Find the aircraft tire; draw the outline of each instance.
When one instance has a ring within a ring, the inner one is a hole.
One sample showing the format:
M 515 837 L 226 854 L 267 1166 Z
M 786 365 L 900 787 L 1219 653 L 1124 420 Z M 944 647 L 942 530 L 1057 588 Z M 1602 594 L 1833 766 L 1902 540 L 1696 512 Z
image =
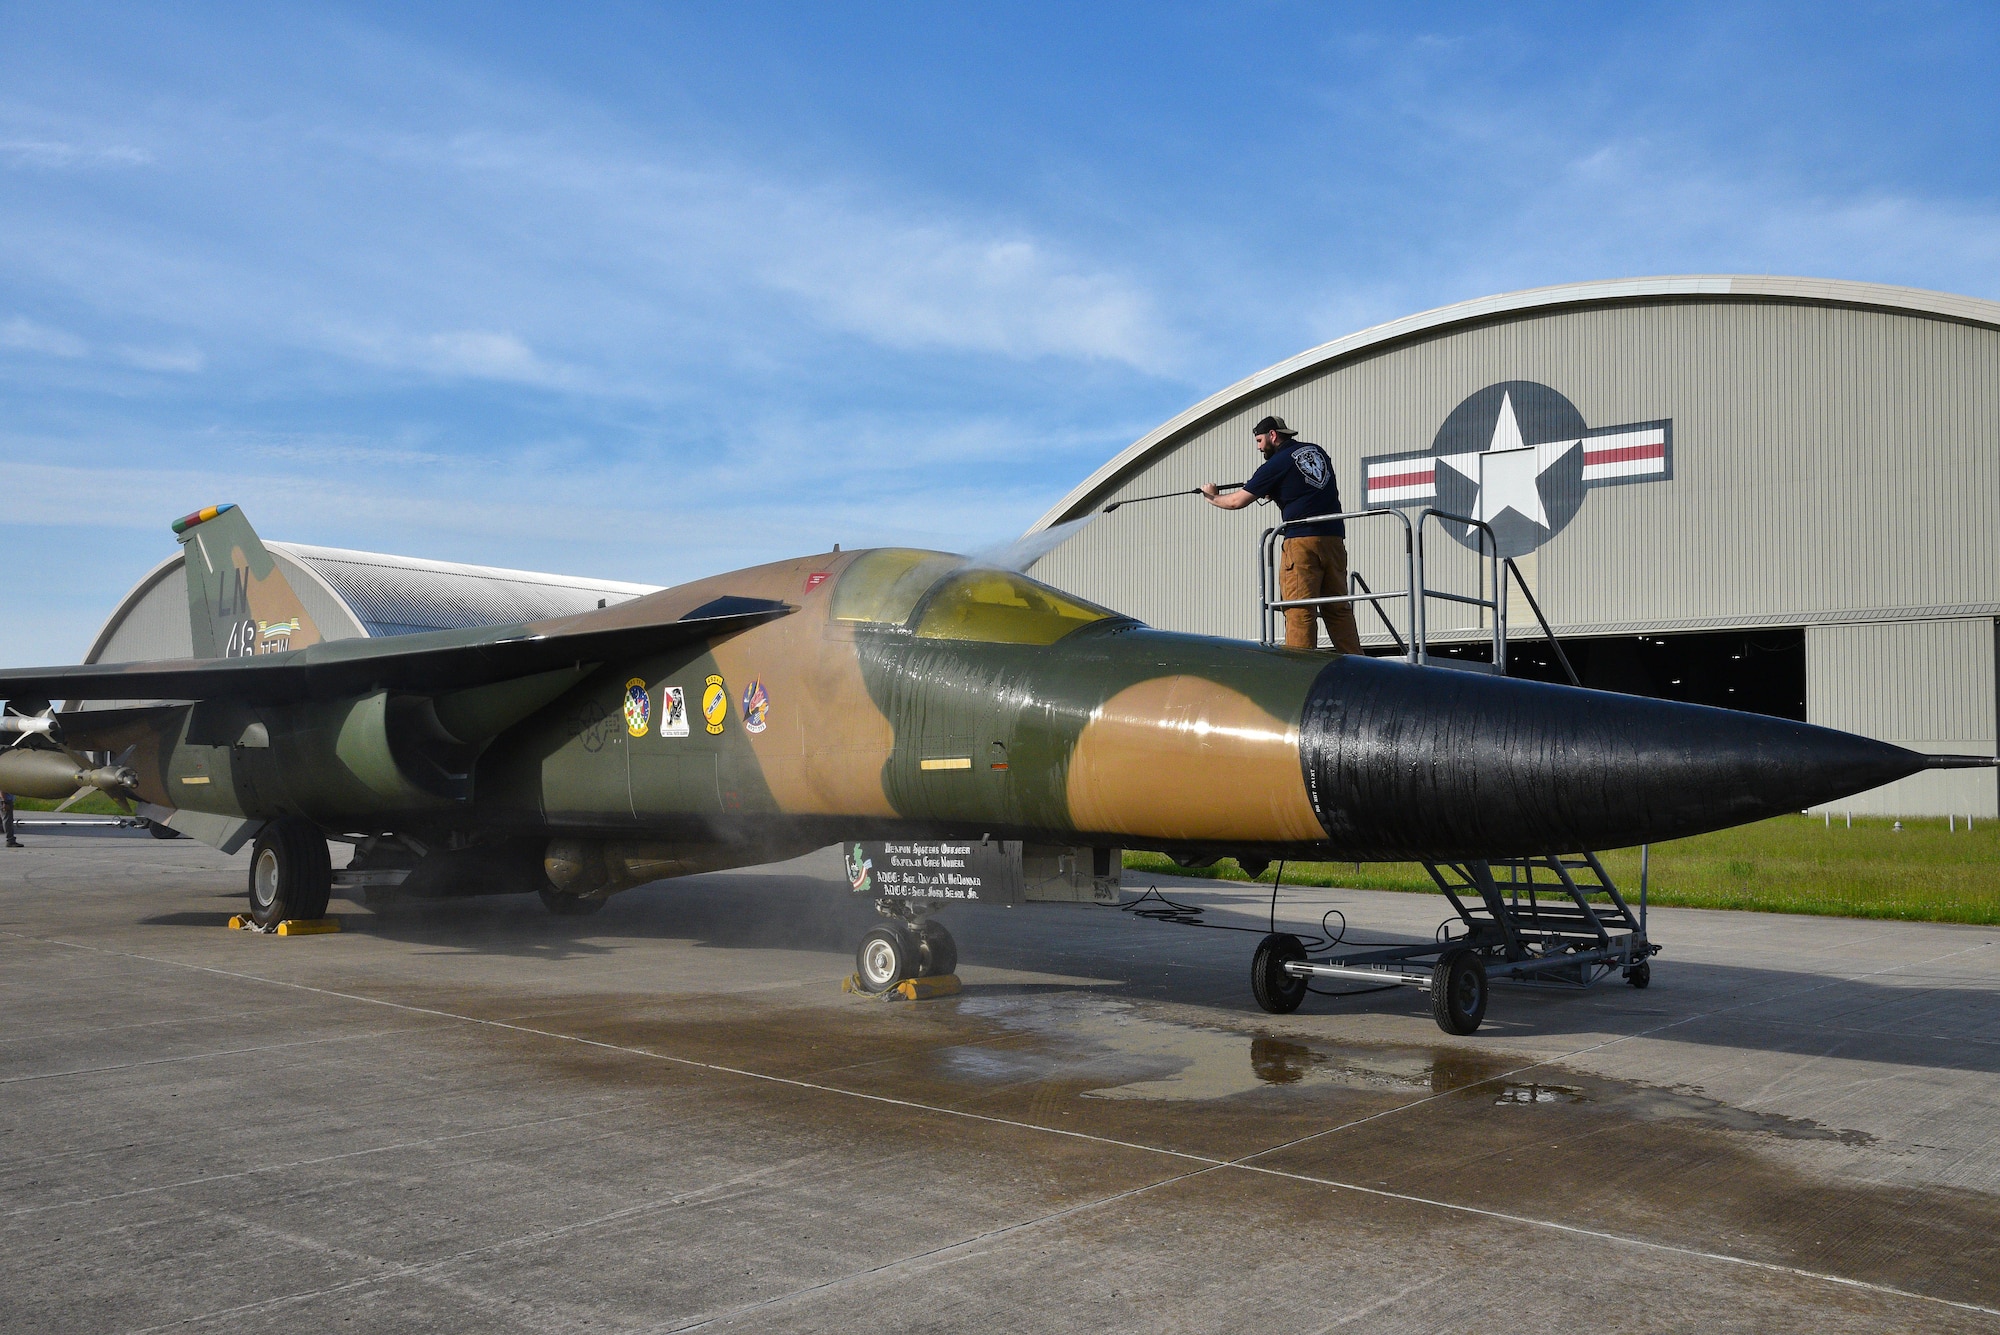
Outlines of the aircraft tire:
M 1297 1010 L 1308 993 L 1310 979 L 1286 973 L 1282 967 L 1286 962 L 1306 960 L 1307 953 L 1300 939 L 1291 934 L 1273 933 L 1264 937 L 1257 948 L 1252 965 L 1252 991 L 1257 1004 L 1267 1013 L 1286 1014 Z
M 917 975 L 918 950 L 912 934 L 899 924 L 883 924 L 870 929 L 862 938 L 856 954 L 856 975 L 863 990 L 870 993 L 885 993 L 904 980 Z
M 941 924 L 927 920 L 917 928 L 918 946 L 917 956 L 918 962 L 917 977 L 936 977 L 955 973 L 958 961 L 957 947 L 954 938 Z
M 544 886 L 537 891 L 546 910 L 555 916 L 572 917 L 589 916 L 601 910 L 607 902 L 606 898 L 590 898 L 569 894 Z
M 313 920 L 325 917 L 333 879 L 325 838 L 311 822 L 298 817 L 284 817 L 266 824 L 253 845 L 248 878 L 249 917 L 257 926 L 268 928 L 286 920 Z
M 1446 951 L 1434 965 L 1431 998 L 1434 1018 L 1439 1027 L 1447 1033 L 1463 1036 L 1476 1032 L 1483 1021 L 1489 988 L 1484 962 L 1476 952 L 1465 946 Z

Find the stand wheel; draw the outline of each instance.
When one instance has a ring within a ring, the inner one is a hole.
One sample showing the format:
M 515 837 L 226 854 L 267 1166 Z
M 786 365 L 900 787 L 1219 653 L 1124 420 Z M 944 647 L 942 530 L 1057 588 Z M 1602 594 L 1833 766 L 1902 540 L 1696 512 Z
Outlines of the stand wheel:
M 1434 966 L 1431 996 L 1434 1019 L 1441 1029 L 1450 1034 L 1469 1035 L 1477 1031 L 1483 1020 L 1487 1002 L 1488 980 L 1483 960 L 1471 949 L 1459 947 L 1445 951 Z
M 311 920 L 324 918 L 331 892 L 331 870 L 326 841 L 316 826 L 301 817 L 284 817 L 266 824 L 253 845 L 248 878 L 249 918 L 259 927 L 270 928 L 284 920 Z
M 542 886 L 537 892 L 546 909 L 552 914 L 558 916 L 587 916 L 599 912 L 606 904 L 608 898 L 578 896 Z
M 1636 989 L 1644 989 L 1650 985 L 1650 961 L 1642 961 L 1627 969 L 1624 974 L 1625 980 L 1630 986 Z
M 857 976 L 863 990 L 872 993 L 887 992 L 902 981 L 916 975 L 918 951 L 911 934 L 899 924 L 885 924 L 870 929 L 864 936 L 857 950 L 856 961 Z
M 1301 941 L 1294 935 L 1274 933 L 1263 938 L 1253 958 L 1251 979 L 1253 996 L 1262 1010 L 1274 1014 L 1286 1014 L 1297 1010 L 1307 994 L 1310 979 L 1288 973 L 1282 967 L 1286 962 L 1305 961 L 1307 953 Z
M 936 977 L 955 973 L 958 957 L 955 941 L 947 929 L 934 921 L 926 920 L 916 928 L 917 944 L 917 977 Z

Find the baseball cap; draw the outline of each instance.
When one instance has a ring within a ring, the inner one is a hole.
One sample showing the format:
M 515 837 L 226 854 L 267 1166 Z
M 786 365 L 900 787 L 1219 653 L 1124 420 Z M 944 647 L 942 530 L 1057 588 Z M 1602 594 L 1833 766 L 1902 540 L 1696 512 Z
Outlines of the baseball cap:
M 1260 435 L 1272 432 L 1285 437 L 1296 437 L 1299 433 L 1288 426 L 1283 418 L 1278 416 L 1265 416 L 1257 422 L 1253 429 L 1253 435 Z

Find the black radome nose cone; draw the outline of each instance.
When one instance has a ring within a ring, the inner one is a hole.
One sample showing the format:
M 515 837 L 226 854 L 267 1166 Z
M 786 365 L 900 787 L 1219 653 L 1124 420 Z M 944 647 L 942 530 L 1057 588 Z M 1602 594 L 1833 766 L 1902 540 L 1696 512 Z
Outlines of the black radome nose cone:
M 1604 849 L 1668 840 L 1796 811 L 1908 776 L 1925 767 L 1925 757 L 1886 743 L 1794 721 L 1668 701 L 1350 656 L 1329 663 L 1310 691 L 1301 725 L 1301 760 L 1309 796 L 1330 841 L 1347 856 L 1363 860 L 1460 860 Z

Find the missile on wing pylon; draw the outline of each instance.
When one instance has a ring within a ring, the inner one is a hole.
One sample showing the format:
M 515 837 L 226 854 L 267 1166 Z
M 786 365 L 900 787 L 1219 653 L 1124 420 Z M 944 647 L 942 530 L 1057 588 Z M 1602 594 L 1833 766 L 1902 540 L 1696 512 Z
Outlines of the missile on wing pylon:
M 137 773 L 121 765 L 92 766 L 58 750 L 16 748 L 0 751 L 0 790 L 21 796 L 50 800 L 71 798 L 81 791 L 95 790 L 115 795 L 125 791 L 138 782 Z
M 1894 746 L 1789 721 L 1628 696 L 1154 630 L 1014 572 L 980 567 L 948 554 L 895 549 L 818 555 L 716 576 L 595 611 L 524 624 L 325 642 L 238 509 L 197 511 L 176 527 L 188 550 L 197 660 L 0 671 L 0 695 L 19 701 L 147 699 L 192 702 L 59 714 L 55 742 L 129 758 L 142 810 L 232 851 L 253 834 L 251 918 L 318 917 L 329 889 L 325 835 L 358 840 L 357 875 L 409 873 L 411 885 L 537 890 L 555 912 L 589 911 L 617 890 L 665 876 L 773 860 L 843 840 L 939 838 L 1161 851 L 1183 858 L 1457 861 L 1542 857 L 1677 838 L 1820 803 L 1913 774 L 1931 761 Z M 888 957 L 941 937 L 885 927 Z

